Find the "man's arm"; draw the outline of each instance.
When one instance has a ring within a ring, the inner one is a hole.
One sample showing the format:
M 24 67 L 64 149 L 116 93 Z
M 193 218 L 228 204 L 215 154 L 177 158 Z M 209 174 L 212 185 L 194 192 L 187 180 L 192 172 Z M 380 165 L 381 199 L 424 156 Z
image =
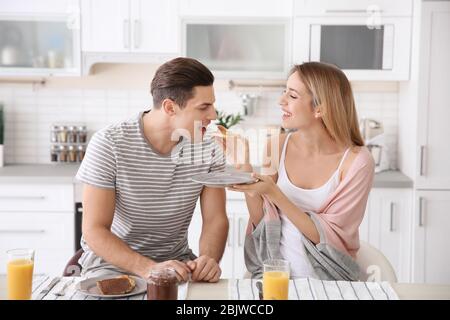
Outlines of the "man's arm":
M 221 188 L 216 188 L 204 187 L 200 196 L 200 200 L 202 217 L 202 228 L 199 245 L 200 249 L 200 255 L 195 262 L 195 268 L 192 274 L 192 279 L 198 281 L 204 281 L 215 282 L 219 280 L 221 273 L 220 267 L 218 265 L 223 254 L 227 238 L 229 225 L 225 206 L 225 190 Z
M 82 224 L 83 236 L 93 252 L 108 262 L 126 271 L 136 274 L 141 277 L 147 278 L 150 270 L 158 264 L 154 261 L 134 251 L 122 240 L 110 231 L 114 215 L 115 205 L 115 190 L 99 188 L 84 183 L 83 190 L 83 215 Z M 179 275 L 186 281 L 189 270 L 184 263 L 177 261 L 167 261 L 162 264 L 174 267 Z

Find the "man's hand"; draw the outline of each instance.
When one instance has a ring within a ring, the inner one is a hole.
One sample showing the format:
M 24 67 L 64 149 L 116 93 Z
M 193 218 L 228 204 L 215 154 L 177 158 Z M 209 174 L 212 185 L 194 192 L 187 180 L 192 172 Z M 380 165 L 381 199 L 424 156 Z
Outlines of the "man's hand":
M 216 260 L 205 255 L 203 255 L 192 261 L 187 262 L 187 266 L 191 269 L 192 273 L 192 280 L 194 281 L 217 282 L 219 279 L 221 274 L 221 270 Z
M 188 281 L 189 279 L 189 274 L 191 271 L 190 267 L 185 263 L 180 261 L 174 260 L 170 260 L 159 263 L 156 263 L 152 265 L 148 271 L 146 279 L 147 278 L 149 277 L 152 270 L 156 270 L 166 268 L 172 268 L 176 271 L 178 280 L 181 281 Z

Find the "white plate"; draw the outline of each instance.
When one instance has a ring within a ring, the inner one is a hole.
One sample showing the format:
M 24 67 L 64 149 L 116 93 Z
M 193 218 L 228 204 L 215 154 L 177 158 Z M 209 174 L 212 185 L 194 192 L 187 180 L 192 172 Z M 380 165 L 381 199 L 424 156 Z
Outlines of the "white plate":
M 102 298 L 115 298 L 132 296 L 140 294 L 146 293 L 147 289 L 147 285 L 146 281 L 138 277 L 130 276 L 135 280 L 136 284 L 135 288 L 131 292 L 126 294 L 112 295 L 105 295 L 101 293 L 96 284 L 97 281 L 115 277 L 113 276 L 103 276 L 99 277 L 96 277 L 83 280 L 79 282 L 76 286 L 76 290 L 85 295 Z
M 216 172 L 214 173 L 199 174 L 192 177 L 192 181 L 202 184 L 209 187 L 228 187 L 233 185 L 242 184 L 249 184 L 257 182 L 258 180 L 252 177 L 250 173 L 234 172 Z

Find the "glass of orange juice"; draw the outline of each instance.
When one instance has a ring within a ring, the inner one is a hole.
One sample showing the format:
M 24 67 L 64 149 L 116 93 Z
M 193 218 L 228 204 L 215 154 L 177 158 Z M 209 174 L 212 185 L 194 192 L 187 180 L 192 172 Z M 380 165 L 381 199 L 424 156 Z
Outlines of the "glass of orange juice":
M 8 260 L 7 265 L 7 277 L 8 299 L 11 300 L 27 300 L 31 299 L 34 262 L 34 255 L 35 253 L 33 249 L 16 249 L 7 251 Z
M 264 261 L 263 268 L 264 266 L 263 281 L 263 300 L 287 300 L 288 298 L 289 281 L 290 275 L 290 269 L 289 262 L 285 260 L 277 259 L 271 259 Z

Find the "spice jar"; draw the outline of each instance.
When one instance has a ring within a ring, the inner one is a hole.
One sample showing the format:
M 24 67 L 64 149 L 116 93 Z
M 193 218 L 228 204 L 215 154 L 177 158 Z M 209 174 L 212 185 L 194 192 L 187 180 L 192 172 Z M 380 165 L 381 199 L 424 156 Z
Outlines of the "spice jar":
M 57 162 L 58 160 L 58 149 L 56 145 L 52 145 L 51 147 L 50 154 L 51 162 Z
M 78 148 L 78 158 L 80 162 L 84 159 L 85 151 L 85 146 L 83 145 L 79 145 Z
M 77 160 L 77 151 L 73 145 L 69 145 L 68 148 L 68 158 L 69 162 L 76 162 Z
M 59 126 L 52 126 L 51 130 L 51 134 L 50 141 L 53 143 L 58 142 L 58 136 L 59 130 Z
M 177 278 L 175 269 L 171 268 L 161 268 L 163 269 L 152 270 L 148 279 L 147 280 L 147 300 L 177 300 L 178 296 L 178 284 L 179 282 Z
M 61 126 L 59 127 L 59 131 L 58 138 L 59 136 L 58 142 L 65 143 L 67 142 L 67 133 L 68 135 L 67 127 L 65 126 Z
M 63 145 L 60 145 L 59 148 L 59 161 L 62 162 L 67 162 L 68 155 L 67 152 L 67 147 Z
M 68 127 L 67 136 L 67 141 L 68 143 L 72 143 L 76 142 L 76 127 L 74 126 L 70 126 Z
M 87 130 L 86 126 L 80 126 L 77 128 L 78 130 L 77 134 L 78 138 L 79 139 L 77 139 L 79 143 L 86 143 L 87 141 Z

